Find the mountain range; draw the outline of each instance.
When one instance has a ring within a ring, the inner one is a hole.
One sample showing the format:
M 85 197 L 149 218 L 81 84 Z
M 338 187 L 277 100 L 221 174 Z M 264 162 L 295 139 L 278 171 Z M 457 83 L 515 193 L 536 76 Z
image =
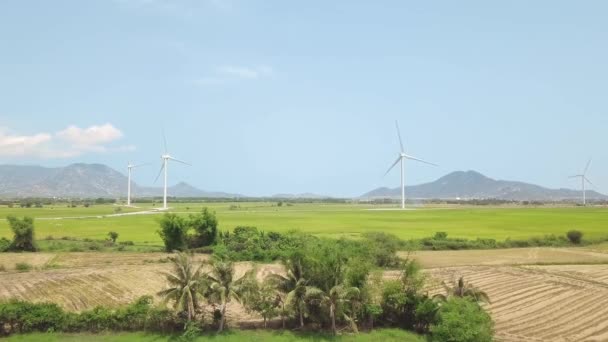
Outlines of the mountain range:
M 125 197 L 127 180 L 125 175 L 103 164 L 87 164 L 79 163 L 61 167 L 52 168 L 39 166 L 9 165 L 0 165 L 0 197 L 7 198 L 41 197 L 92 198 L 103 197 L 108 198 Z M 433 182 L 406 187 L 406 197 L 413 199 L 487 199 L 557 201 L 578 199 L 582 196 L 580 190 L 560 189 L 551 189 L 522 182 L 495 180 L 474 171 L 458 171 L 449 174 Z M 248 197 L 246 195 L 201 190 L 184 182 L 180 182 L 168 188 L 168 195 L 175 197 L 236 198 Z M 400 188 L 386 188 L 382 187 L 361 195 L 360 199 L 387 198 L 400 198 Z M 153 197 L 162 195 L 162 188 L 141 186 L 133 182 L 132 189 L 134 197 Z M 300 194 L 274 194 L 270 198 L 292 199 L 299 198 L 322 199 L 331 197 L 308 193 Z M 608 199 L 608 197 L 595 191 L 587 191 L 588 199 Z
M 52 197 L 89 198 L 106 197 L 104 198 L 126 197 L 127 176 L 103 164 L 85 164 L 79 163 L 69 165 L 65 167 L 50 168 L 39 166 L 5 165 L 0 165 L 0 197 L 13 197 L 17 198 L 30 197 Z M 237 194 L 232 194 L 221 192 L 211 192 L 202 190 L 183 182 L 167 188 L 170 196 L 183 197 L 231 198 L 244 196 Z M 162 187 L 142 187 L 133 181 L 132 190 L 134 197 L 147 197 L 162 196 Z
M 522 201 L 527 200 L 550 201 L 574 200 L 581 197 L 581 191 L 568 189 L 551 189 L 532 184 L 517 181 L 495 180 L 475 171 L 455 171 L 433 182 L 411 186 L 405 186 L 406 198 L 415 199 L 493 199 Z M 360 198 L 401 198 L 401 188 L 389 188 L 381 187 L 364 194 Z M 595 191 L 587 191 L 587 199 L 604 200 L 608 197 Z

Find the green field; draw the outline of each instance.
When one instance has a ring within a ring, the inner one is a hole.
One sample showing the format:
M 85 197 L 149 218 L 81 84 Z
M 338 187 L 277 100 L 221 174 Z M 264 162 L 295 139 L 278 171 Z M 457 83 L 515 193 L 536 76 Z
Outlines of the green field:
M 587 238 L 608 237 L 608 208 L 588 207 L 558 207 L 536 208 L 506 207 L 462 207 L 444 208 L 420 207 L 413 210 L 369 210 L 384 208 L 369 205 L 321 204 L 299 204 L 277 207 L 275 203 L 257 202 L 253 203 L 234 203 L 182 204 L 174 205 L 172 211 L 184 215 L 198 211 L 205 205 L 217 212 L 221 229 L 231 229 L 240 225 L 255 226 L 262 230 L 282 232 L 297 230 L 322 236 L 335 237 L 344 236 L 355 237 L 364 232 L 381 231 L 394 234 L 403 239 L 431 236 L 437 231 L 445 231 L 452 237 L 508 239 L 522 239 L 549 234 L 561 235 L 572 229 L 582 230 Z M 20 216 L 29 215 L 36 218 L 36 232 L 38 240 L 50 235 L 56 238 L 67 236 L 81 238 L 104 239 L 109 230 L 120 233 L 120 240 L 131 240 L 137 243 L 156 245 L 161 244 L 157 233 L 159 214 L 135 215 L 115 217 L 103 217 L 114 213 L 116 207 L 107 204 L 89 207 L 68 208 L 64 206 L 38 208 L 16 208 L 0 207 L 0 217 L 11 214 Z M 10 237 L 10 231 L 3 219 L 0 223 L 0 236 Z M 138 209 L 124 209 L 122 213 L 153 208 L 143 206 Z M 230 205 L 239 205 L 239 209 L 231 210 Z M 62 219 L 54 219 L 60 217 L 73 217 Z
M 362 342 L 385 341 L 390 342 L 394 341 L 407 342 L 420 342 L 425 341 L 423 338 L 403 330 L 389 329 L 379 330 L 369 333 L 362 333 L 358 335 L 348 335 L 333 337 L 327 335 L 315 334 L 303 335 L 285 331 L 230 331 L 220 335 L 210 335 L 200 337 L 193 341 L 234 342 L 300 342 L 311 341 Z M 154 335 L 149 335 L 138 333 L 127 333 L 125 334 L 104 334 L 100 335 L 84 334 L 42 334 L 16 335 L 5 339 L 5 341 L 16 342 L 48 342 L 71 341 L 75 342 L 79 341 L 104 342 L 130 342 L 134 341 L 151 342 L 164 342 L 175 341 L 178 339 Z

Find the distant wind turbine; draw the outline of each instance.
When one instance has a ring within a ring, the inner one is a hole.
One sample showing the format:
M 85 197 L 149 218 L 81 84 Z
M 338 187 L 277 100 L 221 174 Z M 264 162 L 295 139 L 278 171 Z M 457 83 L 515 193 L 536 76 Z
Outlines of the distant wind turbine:
M 147 163 L 135 165 L 134 165 L 129 162 L 127 166 L 128 170 L 128 185 L 127 202 L 127 206 L 130 206 L 131 204 L 131 181 L 132 169 L 140 167 L 149 164 Z
M 395 162 L 391 165 L 385 174 L 385 177 L 399 162 L 401 165 L 401 208 L 404 209 L 405 207 L 405 196 L 404 167 L 404 163 L 406 159 L 413 160 L 434 166 L 438 166 L 438 165 L 416 158 L 405 153 L 403 143 L 401 138 L 399 126 L 397 121 L 395 121 L 398 136 L 401 150 L 398 157 Z
M 594 185 L 587 177 L 587 173 L 591 164 L 592 160 L 590 159 L 587 164 L 582 174 L 575 175 L 568 177 L 571 178 L 580 178 L 581 180 L 582 190 L 583 206 L 587 205 L 586 204 L 586 188 L 585 186 L 588 182 L 591 186 L 595 186 Z
M 163 210 L 168 209 L 167 204 L 167 189 L 168 185 L 167 181 L 168 181 L 167 169 L 169 160 L 175 161 L 183 164 L 191 166 L 191 164 L 185 162 L 172 157 L 168 152 L 167 147 L 166 138 L 163 132 L 163 138 L 165 151 L 163 155 L 161 155 L 162 162 L 160 171 L 156 178 L 154 182 L 156 182 L 160 176 L 164 169 L 164 181 L 163 204 Z

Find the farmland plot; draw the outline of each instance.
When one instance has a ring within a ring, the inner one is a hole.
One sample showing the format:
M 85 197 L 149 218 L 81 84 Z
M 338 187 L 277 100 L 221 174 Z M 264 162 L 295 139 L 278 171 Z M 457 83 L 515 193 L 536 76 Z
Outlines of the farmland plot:
M 608 265 L 590 265 L 578 266 L 568 265 L 566 266 L 501 266 L 497 267 L 479 266 L 434 269 L 429 272 L 434 278 L 450 282 L 462 276 L 469 282 L 488 293 L 491 303 L 488 307 L 494 321 L 498 340 L 507 341 L 608 341 L 608 322 L 605 318 L 608 314 Z M 441 291 L 437 286 L 433 291 Z
M 608 341 L 608 272 L 608 264 L 588 265 L 557 265 L 553 266 L 519 265 L 522 260 L 514 257 L 513 251 L 536 262 L 553 262 L 564 260 L 566 255 L 572 255 L 572 250 L 544 250 L 535 255 L 534 249 L 524 250 L 506 250 L 504 259 L 494 254 L 484 259 L 475 251 L 468 255 L 466 250 L 454 257 L 453 252 L 431 252 L 418 255 L 423 264 L 441 266 L 427 270 L 430 277 L 429 290 L 431 294 L 441 292 L 440 281 L 452 281 L 463 275 L 466 281 L 489 293 L 491 303 L 487 307 L 495 322 L 498 341 Z M 33 263 L 37 270 L 23 273 L 12 271 L 0 272 L 0 299 L 18 298 L 35 302 L 52 301 L 69 310 L 78 311 L 89 309 L 97 305 L 116 306 L 128 303 L 143 295 L 154 295 L 166 286 L 163 273 L 171 267 L 165 261 L 168 255 L 163 253 L 112 253 L 10 254 L 1 254 L 0 261 L 17 260 Z M 283 271 L 279 264 L 255 265 L 245 262 L 236 264 L 237 278 L 252 267 L 256 267 L 259 280 L 272 273 L 279 273 Z M 229 323 L 247 325 L 251 322 L 258 322 L 260 318 L 248 313 L 236 303 L 231 303 L 228 312 Z M 577 248 L 574 261 L 589 252 Z M 398 271 L 386 271 L 386 278 L 397 277 Z M 593 262 L 602 255 L 589 254 Z M 495 259 L 495 264 L 484 264 L 489 259 Z M 451 260 L 456 266 L 448 266 Z M 508 265 L 509 259 L 515 265 Z

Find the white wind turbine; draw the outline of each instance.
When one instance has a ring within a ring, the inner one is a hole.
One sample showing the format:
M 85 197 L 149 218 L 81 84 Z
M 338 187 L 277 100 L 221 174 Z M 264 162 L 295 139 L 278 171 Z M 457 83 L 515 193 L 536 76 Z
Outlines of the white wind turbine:
M 163 203 L 163 210 L 168 209 L 167 204 L 167 189 L 168 185 L 167 181 L 168 181 L 167 169 L 169 160 L 175 161 L 183 164 L 191 166 L 191 164 L 185 162 L 172 157 L 168 152 L 167 147 L 166 138 L 163 132 L 164 147 L 165 149 L 164 155 L 161 155 L 162 162 L 160 171 L 155 180 L 155 182 L 157 181 L 164 169 L 164 180 Z
M 129 162 L 127 166 L 128 170 L 128 185 L 127 202 L 127 206 L 130 206 L 131 204 L 131 183 L 132 169 L 137 168 L 142 166 L 147 165 L 147 163 L 135 165 L 131 164 L 131 162 Z
M 586 204 L 586 190 L 585 186 L 587 182 L 588 183 L 593 186 L 595 185 L 587 178 L 587 173 L 589 168 L 592 161 L 590 158 L 582 174 L 575 175 L 568 177 L 571 178 L 580 178 L 581 180 L 582 190 L 583 206 L 587 205 Z
M 391 165 L 385 174 L 385 177 L 399 162 L 401 165 L 401 208 L 405 210 L 405 196 L 404 167 L 404 163 L 406 159 L 413 160 L 434 166 L 438 166 L 438 165 L 416 158 L 405 153 L 402 140 L 401 138 L 399 126 L 397 121 L 395 121 L 398 136 L 401 149 L 398 157 L 395 162 Z

